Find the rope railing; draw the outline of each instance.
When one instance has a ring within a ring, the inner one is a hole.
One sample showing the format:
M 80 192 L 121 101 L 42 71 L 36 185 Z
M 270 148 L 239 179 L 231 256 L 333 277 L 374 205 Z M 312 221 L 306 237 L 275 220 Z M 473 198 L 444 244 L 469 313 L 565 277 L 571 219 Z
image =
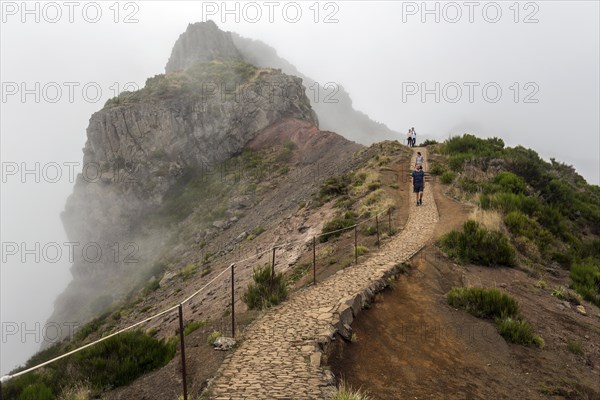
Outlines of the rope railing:
M 109 339 L 122 333 L 130 330 L 175 310 L 179 310 L 179 331 L 181 343 L 183 386 L 184 400 L 187 400 L 187 388 L 185 366 L 185 350 L 183 322 L 183 311 L 182 306 L 190 301 L 205 290 L 220 278 L 227 272 L 231 271 L 231 287 L 232 299 L 231 304 L 232 310 L 232 336 L 235 336 L 235 304 L 237 300 L 235 298 L 235 264 L 242 264 L 261 257 L 265 254 L 273 252 L 273 256 L 272 267 L 274 272 L 275 264 L 275 251 L 284 247 L 300 243 L 308 244 L 309 241 L 301 239 L 280 244 L 275 244 L 268 249 L 231 264 L 199 289 L 177 304 L 135 323 L 94 341 L 56 357 L 24 370 L 12 374 L 8 374 L 0 378 L 0 399 L 2 395 L 2 384 L 12 379 L 29 373 Z M 357 228 L 361 225 L 373 220 L 377 221 L 377 242 L 379 246 L 379 222 L 378 217 L 387 213 L 389 218 L 389 229 L 391 234 L 391 216 L 392 206 L 374 216 L 347 227 L 328 232 L 324 232 L 318 235 L 312 236 L 313 258 L 313 281 L 316 285 L 316 239 L 325 236 L 354 229 L 355 231 L 355 252 L 356 262 L 358 262 L 357 247 L 356 243 L 357 237 Z

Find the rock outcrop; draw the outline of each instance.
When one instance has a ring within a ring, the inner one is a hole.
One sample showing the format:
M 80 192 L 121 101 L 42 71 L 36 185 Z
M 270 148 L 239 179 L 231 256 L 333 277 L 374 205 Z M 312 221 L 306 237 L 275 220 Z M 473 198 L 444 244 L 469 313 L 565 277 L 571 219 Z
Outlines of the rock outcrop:
M 52 322 L 75 321 L 83 323 L 126 295 L 151 275 L 152 267 L 164 246 L 166 227 L 159 222 L 154 224 L 148 219 L 162 204 L 165 197 L 185 175 L 201 170 L 205 165 L 221 162 L 239 153 L 257 133 L 285 118 L 294 118 L 317 126 L 317 119 L 304 92 L 300 79 L 275 70 L 257 69 L 241 62 L 214 62 L 197 63 L 183 72 L 175 72 L 149 79 L 145 88 L 135 93 L 126 93 L 108 102 L 104 109 L 94 114 L 90 120 L 84 152 L 84 169 L 78 177 L 73 193 L 68 199 L 62 218 L 69 240 L 86 247 L 86 252 L 75 252 L 72 270 L 74 280 L 56 302 Z M 96 258 L 97 249 L 103 256 L 100 260 Z
M 368 115 L 354 109 L 350 96 L 339 82 L 317 82 L 301 73 L 295 66 L 279 56 L 273 48 L 260 41 L 245 38 L 235 33 L 221 31 L 214 22 L 208 21 L 189 25 L 185 33 L 180 36 L 173 50 L 170 60 L 166 67 L 167 72 L 183 69 L 190 66 L 197 61 L 224 60 L 243 60 L 258 67 L 275 68 L 280 69 L 285 73 L 302 78 L 305 88 L 311 88 L 307 96 L 310 100 L 313 108 L 318 115 L 321 129 L 336 132 L 348 139 L 366 145 L 379 141 L 398 138 L 400 134 L 389 129 L 386 125 L 371 120 Z
M 206 62 L 216 60 L 236 60 L 241 61 L 243 57 L 234 44 L 230 33 L 221 31 L 213 21 L 208 21 L 204 23 L 189 24 L 186 31 L 180 35 L 173 48 L 172 53 L 165 68 L 166 73 L 183 70 L 197 62 Z

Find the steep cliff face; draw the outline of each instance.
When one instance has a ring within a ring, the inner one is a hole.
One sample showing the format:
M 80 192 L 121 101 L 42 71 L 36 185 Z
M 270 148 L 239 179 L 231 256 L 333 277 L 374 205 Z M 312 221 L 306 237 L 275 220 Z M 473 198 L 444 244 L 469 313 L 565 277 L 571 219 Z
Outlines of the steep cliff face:
M 75 279 L 58 299 L 51 320 L 55 322 L 70 321 L 85 322 L 116 301 L 124 298 L 131 290 L 153 273 L 152 266 L 163 249 L 168 228 L 159 223 L 150 223 L 149 218 L 163 203 L 165 197 L 189 171 L 201 171 L 204 165 L 221 162 L 241 152 L 245 145 L 260 131 L 285 118 L 295 118 L 317 126 L 316 115 L 311 108 L 300 79 L 274 70 L 262 69 L 237 61 L 214 62 L 197 63 L 183 72 L 174 72 L 148 79 L 145 88 L 135 93 L 126 93 L 109 101 L 103 109 L 92 116 L 87 131 L 87 140 L 84 150 L 84 168 L 67 203 L 62 217 L 69 239 L 86 247 L 86 252 L 76 252 L 72 272 Z
M 234 44 L 230 33 L 221 31 L 213 21 L 209 21 L 204 23 L 189 24 L 187 29 L 184 33 L 180 35 L 173 48 L 172 53 L 165 68 L 166 73 L 176 71 L 183 70 L 195 63 L 199 61 L 204 62 L 216 60 L 236 60 L 241 61 L 243 57 Z

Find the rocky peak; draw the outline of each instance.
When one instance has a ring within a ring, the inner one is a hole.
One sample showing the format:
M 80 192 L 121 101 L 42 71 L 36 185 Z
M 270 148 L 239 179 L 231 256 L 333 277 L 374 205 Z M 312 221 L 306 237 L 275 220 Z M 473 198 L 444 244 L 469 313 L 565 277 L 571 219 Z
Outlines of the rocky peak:
M 165 68 L 167 73 L 186 69 L 197 62 L 208 62 L 216 60 L 243 60 L 242 56 L 234 44 L 230 32 L 225 32 L 219 29 L 215 23 L 210 21 L 189 24 L 185 32 L 179 37 L 174 46 L 170 57 Z

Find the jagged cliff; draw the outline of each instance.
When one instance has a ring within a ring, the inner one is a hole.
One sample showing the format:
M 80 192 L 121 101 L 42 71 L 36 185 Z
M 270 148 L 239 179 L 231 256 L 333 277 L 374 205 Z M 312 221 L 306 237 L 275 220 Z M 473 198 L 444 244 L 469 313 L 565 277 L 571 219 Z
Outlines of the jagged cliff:
M 239 153 L 258 132 L 284 118 L 295 118 L 317 125 L 316 116 L 303 92 L 300 79 L 275 70 L 259 69 L 241 62 L 218 62 L 197 63 L 183 72 L 166 74 L 149 79 L 144 89 L 134 93 L 126 93 L 111 101 L 90 119 L 84 151 L 84 168 L 67 203 L 62 217 L 69 239 L 87 247 L 89 254 L 76 252 L 72 272 L 75 279 L 57 300 L 52 321 L 86 321 L 126 295 L 136 284 L 147 278 L 152 264 L 163 249 L 166 226 L 147 224 L 147 217 L 161 206 L 165 197 L 189 171 L 202 171 L 204 166 L 223 161 Z M 219 88 L 207 90 L 206 82 L 221 84 L 235 89 L 226 96 L 221 96 Z M 295 88 L 294 95 L 281 91 L 280 87 Z M 95 256 L 98 248 L 102 254 L 101 260 Z
M 259 67 L 265 67 L 281 69 L 285 73 L 302 78 L 305 87 L 311 88 L 307 94 L 313 108 L 318 116 L 321 129 L 336 132 L 348 139 L 366 145 L 388 139 L 397 139 L 401 135 L 391 130 L 384 124 L 371 120 L 368 115 L 354 109 L 350 96 L 339 82 L 317 82 L 301 73 L 296 67 L 278 55 L 275 49 L 260 41 L 245 38 L 235 33 L 221 31 L 213 21 L 202 23 L 190 24 L 185 32 L 178 39 L 166 68 L 167 72 L 183 69 L 198 60 L 217 59 L 243 60 Z M 219 51 L 206 49 L 206 43 L 220 43 Z

